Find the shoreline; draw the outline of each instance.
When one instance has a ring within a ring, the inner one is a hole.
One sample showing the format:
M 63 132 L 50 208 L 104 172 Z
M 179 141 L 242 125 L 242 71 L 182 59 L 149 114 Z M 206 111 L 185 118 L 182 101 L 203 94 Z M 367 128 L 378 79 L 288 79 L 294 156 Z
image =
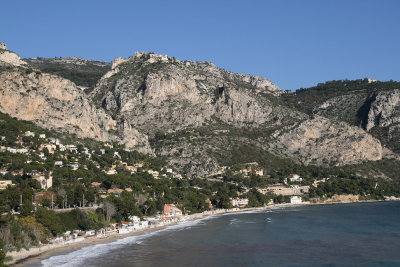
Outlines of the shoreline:
M 285 208 L 305 206 L 325 205 L 344 204 L 370 203 L 379 202 L 391 202 L 393 201 L 377 200 L 363 200 L 361 201 L 347 201 L 335 202 L 315 203 L 307 202 L 296 204 L 285 203 L 279 204 L 275 204 L 262 207 L 258 207 L 227 210 L 220 210 L 191 214 L 187 220 L 177 222 L 173 222 L 169 224 L 122 234 L 116 234 L 104 237 L 95 237 L 87 238 L 83 241 L 78 243 L 62 244 L 47 245 L 32 248 L 28 251 L 24 251 L 7 253 L 7 256 L 13 256 L 12 260 L 4 263 L 12 266 L 24 266 L 27 264 L 33 264 L 56 255 L 68 253 L 89 246 L 99 244 L 110 243 L 127 237 L 144 235 L 145 234 L 165 229 L 171 226 L 178 225 L 184 223 L 203 219 L 212 216 L 219 216 L 229 214 L 236 214 L 257 211 L 262 211 L 271 210 L 279 208 Z

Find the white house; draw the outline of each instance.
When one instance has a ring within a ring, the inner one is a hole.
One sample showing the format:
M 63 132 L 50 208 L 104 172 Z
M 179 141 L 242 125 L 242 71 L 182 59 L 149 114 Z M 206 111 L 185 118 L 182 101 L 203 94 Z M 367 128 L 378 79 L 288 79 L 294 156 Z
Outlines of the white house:
M 117 171 L 115 169 L 111 169 L 107 171 L 104 172 L 108 175 L 112 175 L 117 174 Z
M 134 223 L 139 223 L 140 222 L 140 218 L 137 216 L 130 216 L 129 219 L 131 221 Z
M 235 199 L 231 199 L 231 202 L 232 206 L 237 207 L 244 207 L 248 205 L 249 200 L 246 198 L 233 198 Z
M 148 170 L 147 172 L 152 175 L 155 179 L 158 179 L 159 175 L 159 172 L 154 170 Z
M 54 165 L 57 166 L 62 167 L 63 166 L 63 162 L 61 161 L 55 161 Z
M 16 149 L 16 152 L 19 153 L 25 154 L 28 153 L 28 149 L 26 148 L 19 148 L 21 149 Z
M 301 182 L 302 180 L 302 179 L 299 175 L 295 174 L 291 174 L 288 178 L 290 182 Z
M 7 151 L 14 154 L 17 153 L 17 149 L 9 147 L 7 147 Z
M 52 187 L 52 172 L 50 172 L 47 180 L 45 176 L 46 175 L 39 173 L 32 175 L 32 179 L 34 179 L 38 181 L 39 182 L 42 189 L 47 189 L 51 187 Z
M 73 145 L 66 145 L 66 148 L 71 152 L 77 152 L 77 146 Z
M 290 199 L 290 203 L 293 204 L 301 204 L 302 202 L 302 198 L 299 196 L 292 196 Z
M 78 170 L 79 166 L 79 164 L 77 163 L 73 163 L 71 164 L 67 164 L 67 166 L 71 168 L 71 169 L 75 171 L 76 170 Z
M 34 133 L 30 131 L 27 131 L 23 134 L 27 137 L 33 137 L 36 135 Z

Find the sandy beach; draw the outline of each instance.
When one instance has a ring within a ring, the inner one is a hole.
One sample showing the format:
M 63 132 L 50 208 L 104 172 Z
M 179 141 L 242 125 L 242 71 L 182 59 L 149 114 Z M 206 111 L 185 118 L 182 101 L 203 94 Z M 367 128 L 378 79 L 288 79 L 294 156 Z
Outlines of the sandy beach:
M 76 243 L 64 244 L 44 245 L 40 247 L 31 248 L 29 251 L 23 250 L 19 252 L 12 252 L 7 254 L 7 256 L 12 256 L 12 260 L 5 263 L 11 266 L 24 266 L 28 264 L 36 263 L 55 255 L 62 254 L 74 251 L 87 246 L 96 245 L 94 244 L 110 243 L 120 239 L 132 236 L 137 236 L 167 228 L 173 225 L 184 223 L 201 219 L 211 216 L 215 216 L 233 213 L 239 213 L 269 210 L 288 207 L 294 207 L 310 205 L 344 204 L 349 203 L 358 203 L 356 202 L 349 201 L 347 202 L 314 203 L 306 202 L 299 204 L 276 204 L 263 207 L 223 210 L 218 210 L 193 214 L 188 216 L 187 220 L 180 222 L 176 222 L 160 226 L 132 232 L 124 234 L 115 234 L 104 237 L 90 237 L 80 242 Z M 357 201 L 360 202 L 377 202 L 375 201 Z

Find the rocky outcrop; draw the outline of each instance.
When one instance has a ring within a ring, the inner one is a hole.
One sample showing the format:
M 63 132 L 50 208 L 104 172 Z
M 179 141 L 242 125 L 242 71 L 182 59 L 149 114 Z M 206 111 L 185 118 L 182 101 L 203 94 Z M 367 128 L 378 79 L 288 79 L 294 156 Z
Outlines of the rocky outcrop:
M 315 118 L 303 121 L 297 125 L 289 126 L 277 131 L 273 135 L 273 141 L 270 148 L 272 152 L 281 155 L 292 158 L 304 164 L 331 165 L 339 166 L 358 163 L 365 161 L 374 161 L 382 159 L 383 151 L 380 141 L 374 138 L 361 129 L 357 127 L 350 126 L 343 122 L 335 122 L 319 116 L 315 116 Z
M 394 90 L 377 92 L 372 94 L 369 99 L 369 108 L 367 117 L 365 123 L 365 129 L 368 131 L 377 126 L 382 127 L 386 127 L 395 124 L 400 123 L 400 89 Z
M 6 44 L 4 42 L 0 42 L 0 50 L 8 50 Z
M 9 64 L 15 66 L 27 65 L 25 61 L 21 60 L 20 56 L 13 52 L 8 50 L 6 45 L 4 42 L 0 42 L 0 64 L 3 63 Z
M 77 88 L 75 84 L 70 81 L 54 75 L 16 70 L 11 71 L 5 71 L 0 74 L 0 111 L 17 118 L 34 122 L 42 127 L 70 133 L 75 133 L 79 137 L 86 138 L 84 137 L 93 138 L 102 141 L 120 141 L 125 143 L 130 147 L 136 147 L 140 150 L 150 152 L 146 136 L 139 133 L 128 124 L 119 124 L 108 115 L 104 111 L 93 106 L 81 90 Z
M 284 121 L 305 117 L 271 102 L 266 95 L 280 94 L 281 90 L 271 82 L 264 78 L 241 74 L 236 74 L 217 68 L 214 64 L 206 62 L 180 61 L 167 56 L 145 53 L 137 53 L 134 57 L 125 60 L 121 58 L 114 60 L 112 70 L 104 76 L 91 95 L 99 105 L 125 119 L 142 131 L 150 134 L 156 131 L 174 131 L 186 128 L 200 126 L 209 121 L 215 119 L 240 127 L 254 124 L 254 126 L 266 125 L 270 126 L 280 124 Z

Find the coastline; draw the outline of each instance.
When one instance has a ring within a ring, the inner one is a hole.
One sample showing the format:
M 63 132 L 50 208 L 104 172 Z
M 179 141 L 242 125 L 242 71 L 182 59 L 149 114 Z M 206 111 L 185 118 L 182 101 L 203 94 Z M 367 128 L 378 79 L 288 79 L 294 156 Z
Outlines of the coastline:
M 196 213 L 188 216 L 188 219 L 180 222 L 175 222 L 164 225 L 123 234 L 116 234 L 104 237 L 95 237 L 87 238 L 83 241 L 78 243 L 46 245 L 39 247 L 32 248 L 28 251 L 24 250 L 19 252 L 15 252 L 7 253 L 7 256 L 13 256 L 12 260 L 5 263 L 11 266 L 24 266 L 27 264 L 33 264 L 56 255 L 68 253 L 89 246 L 99 244 L 110 243 L 131 236 L 138 236 L 164 229 L 168 227 L 184 223 L 203 219 L 212 216 L 218 216 L 228 214 L 236 214 L 257 211 L 271 210 L 281 208 L 287 208 L 303 206 L 325 205 L 340 204 L 352 204 L 361 203 L 382 202 L 386 202 L 383 200 L 364 200 L 360 201 L 348 201 L 334 202 L 316 203 L 304 202 L 300 204 L 289 204 L 291 203 L 276 204 L 260 207 L 237 209 L 209 211 L 210 212 Z

